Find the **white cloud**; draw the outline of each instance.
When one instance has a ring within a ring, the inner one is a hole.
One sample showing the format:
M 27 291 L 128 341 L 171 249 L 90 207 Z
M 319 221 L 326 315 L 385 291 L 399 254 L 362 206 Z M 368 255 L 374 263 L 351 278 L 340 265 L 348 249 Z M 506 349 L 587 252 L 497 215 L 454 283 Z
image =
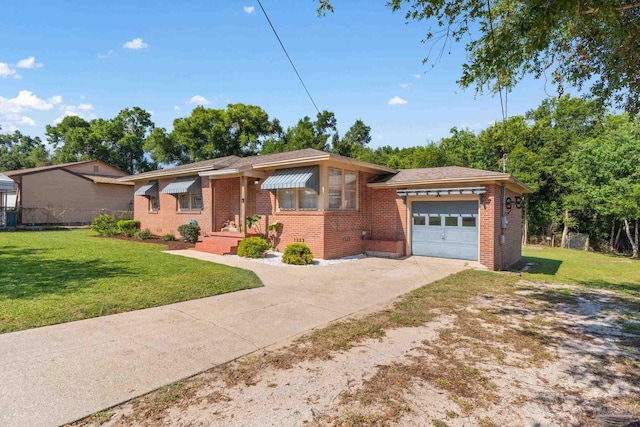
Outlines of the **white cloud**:
M 21 60 L 15 65 L 19 68 L 23 68 L 27 69 L 38 68 L 42 67 L 44 65 L 41 63 L 37 63 L 36 64 L 34 55 L 29 57 Z
M 377 139 L 382 140 L 384 138 L 383 135 L 377 135 Z
M 408 83 L 401 83 L 399 86 L 402 88 L 407 88 L 411 85 Z
M 254 14 L 255 10 L 255 7 L 253 6 L 244 6 L 243 9 L 245 13 L 250 14 Z
M 177 111 L 181 110 L 181 107 L 177 105 L 175 105 L 174 104 L 173 109 Z
M 73 105 L 69 105 L 63 104 L 58 107 L 63 112 L 60 116 L 54 120 L 54 124 L 59 124 L 65 117 L 70 116 L 75 116 L 80 117 L 84 119 L 88 119 L 95 118 L 95 114 L 91 114 L 87 117 L 86 113 L 94 110 L 94 106 L 92 104 L 84 103 L 85 104 Z
M 13 69 L 6 63 L 0 62 L 0 77 L 6 78 L 7 77 L 12 77 L 16 79 L 18 79 L 22 77 Z
M 397 96 L 395 96 L 389 100 L 388 103 L 390 105 L 403 105 L 408 103 L 407 101 Z
M 26 116 L 22 116 L 17 122 L 18 124 L 22 125 L 33 126 L 31 127 L 36 126 L 36 122 L 32 119 Z
M 80 104 L 75 108 L 80 111 L 89 111 L 94 110 L 94 109 L 93 105 L 89 104 Z
M 421 77 L 421 75 L 419 74 L 414 74 L 413 77 L 417 79 L 420 79 Z
M 123 46 L 128 49 L 136 50 L 141 49 L 147 48 L 149 46 L 147 43 L 143 42 L 143 38 L 135 38 L 130 41 L 126 42 Z
M 29 110 L 50 110 L 58 100 L 60 101 L 63 99 L 59 96 L 55 96 L 47 100 L 39 98 L 30 91 L 24 90 L 19 92 L 17 97 L 8 99 L 0 96 L 0 113 L 20 113 Z
M 210 103 L 210 101 L 200 95 L 196 95 L 192 97 L 187 103 L 199 105 L 206 105 Z
M 115 52 L 113 51 L 115 50 L 111 49 L 105 54 L 98 54 L 97 57 L 101 59 L 104 59 L 109 57 Z M 131 43 L 132 42 L 127 42 L 127 43 Z M 126 46 L 126 44 L 125 43 L 125 48 Z
M 59 94 L 48 99 L 47 101 L 52 104 L 55 105 L 61 104 L 63 101 L 62 95 L 61 97 Z

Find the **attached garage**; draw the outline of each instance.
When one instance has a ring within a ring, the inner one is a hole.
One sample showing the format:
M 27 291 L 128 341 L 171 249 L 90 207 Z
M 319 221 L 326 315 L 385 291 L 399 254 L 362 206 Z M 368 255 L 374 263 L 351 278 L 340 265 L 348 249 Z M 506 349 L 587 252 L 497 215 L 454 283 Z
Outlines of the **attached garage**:
M 446 258 L 464 259 L 477 261 L 479 248 L 478 201 L 413 201 L 411 205 L 412 220 L 411 251 L 413 255 L 419 255 Z

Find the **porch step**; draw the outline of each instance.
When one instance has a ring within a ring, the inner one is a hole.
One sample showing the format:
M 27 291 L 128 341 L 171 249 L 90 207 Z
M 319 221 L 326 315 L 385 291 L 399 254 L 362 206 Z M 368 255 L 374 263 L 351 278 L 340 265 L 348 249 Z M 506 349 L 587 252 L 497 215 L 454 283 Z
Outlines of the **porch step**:
M 197 242 L 194 249 L 198 251 L 204 252 L 221 255 L 237 255 L 237 245 L 230 245 L 222 243 L 204 242 Z
M 233 255 L 237 254 L 237 248 L 239 243 L 246 237 L 252 236 L 254 234 L 247 234 L 235 232 L 214 232 L 207 235 L 202 238 L 202 241 L 196 243 L 194 250 L 221 255 Z

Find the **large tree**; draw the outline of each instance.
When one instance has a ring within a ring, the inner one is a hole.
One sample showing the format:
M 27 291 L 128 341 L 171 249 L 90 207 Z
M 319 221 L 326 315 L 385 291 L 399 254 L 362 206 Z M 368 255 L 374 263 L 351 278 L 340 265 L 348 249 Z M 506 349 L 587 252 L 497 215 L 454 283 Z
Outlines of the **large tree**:
M 545 76 L 557 84 L 560 94 L 566 84 L 582 89 L 585 85 L 602 103 L 625 109 L 636 114 L 640 108 L 640 3 L 636 0 L 391 0 L 387 3 L 393 11 L 404 9 L 407 22 L 414 21 L 426 24 L 425 41 L 430 44 L 426 61 L 435 61 L 454 42 L 464 42 L 468 53 L 459 82 L 463 87 L 474 86 L 479 90 L 488 89 L 492 91 L 511 88 L 526 75 L 531 74 L 538 78 Z M 331 0 L 318 0 L 320 14 L 333 10 Z
M 273 153 L 289 151 L 307 148 L 313 148 L 324 151 L 330 149 L 329 138 L 334 142 L 338 139 L 336 126 L 337 122 L 334 113 L 325 110 L 317 114 L 315 122 L 310 117 L 306 116 L 298 121 L 296 125 L 287 129 L 282 138 L 269 140 L 263 147 L 262 153 Z
M 13 134 L 0 134 L 0 171 L 15 170 L 42 166 L 48 164 L 49 160 L 46 148 L 39 137 L 32 138 L 16 130 Z
M 146 141 L 154 129 L 154 125 L 150 113 L 139 107 L 121 110 L 115 118 L 106 120 L 100 118 L 89 121 L 76 116 L 65 117 L 60 123 L 54 126 L 48 125 L 46 131 L 48 141 L 54 148 L 54 162 L 59 163 L 93 159 L 100 160 L 133 174 L 150 170 L 155 168 L 155 164 L 149 161 L 144 150 Z
M 354 123 L 345 134 L 343 138 L 336 137 L 332 144 L 332 151 L 337 154 L 349 157 L 357 157 L 358 153 L 371 142 L 371 128 L 365 124 L 362 120 L 358 119 Z
M 270 121 L 268 115 L 261 107 L 242 104 L 229 104 L 226 109 L 214 109 L 201 106 L 196 107 L 188 117 L 175 119 L 173 131 L 168 132 L 164 129 L 155 129 L 147 141 L 146 148 L 150 153 L 153 160 L 160 163 L 189 163 L 223 156 L 234 155 L 242 156 L 256 154 L 260 151 L 263 142 L 282 131 L 277 120 Z

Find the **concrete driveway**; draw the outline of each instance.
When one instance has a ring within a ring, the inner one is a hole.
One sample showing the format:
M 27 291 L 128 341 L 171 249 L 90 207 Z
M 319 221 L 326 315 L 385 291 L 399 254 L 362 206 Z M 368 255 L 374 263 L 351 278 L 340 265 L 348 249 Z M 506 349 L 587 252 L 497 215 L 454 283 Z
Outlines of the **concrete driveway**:
M 340 318 L 385 305 L 401 294 L 469 267 L 479 267 L 478 263 L 418 257 L 396 260 L 370 258 L 322 267 L 279 267 L 238 259 L 189 251 L 174 251 L 170 253 L 251 269 L 263 280 L 265 287 L 148 309 L 0 335 L 0 426 L 52 426 L 67 423 L 268 346 L 276 344 Z

